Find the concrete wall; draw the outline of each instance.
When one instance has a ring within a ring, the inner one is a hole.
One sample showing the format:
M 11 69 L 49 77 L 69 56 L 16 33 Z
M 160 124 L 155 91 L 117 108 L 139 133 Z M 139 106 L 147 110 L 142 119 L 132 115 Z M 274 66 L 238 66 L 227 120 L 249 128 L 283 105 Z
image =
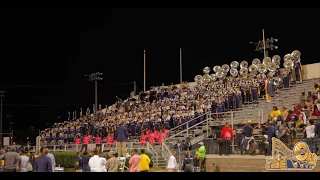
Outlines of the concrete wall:
M 265 168 L 266 162 L 266 157 L 270 158 L 272 156 L 261 156 L 263 155 L 254 156 L 244 155 L 246 156 L 236 155 L 225 156 L 213 155 L 207 155 L 206 167 L 206 171 L 209 172 L 213 172 L 213 167 L 212 165 L 214 161 L 220 168 L 220 172 L 320 172 L 320 165 L 316 165 L 313 170 L 296 170 L 298 171 L 292 170 L 272 170 L 267 171 Z M 317 164 L 320 163 L 319 159 L 317 163 Z

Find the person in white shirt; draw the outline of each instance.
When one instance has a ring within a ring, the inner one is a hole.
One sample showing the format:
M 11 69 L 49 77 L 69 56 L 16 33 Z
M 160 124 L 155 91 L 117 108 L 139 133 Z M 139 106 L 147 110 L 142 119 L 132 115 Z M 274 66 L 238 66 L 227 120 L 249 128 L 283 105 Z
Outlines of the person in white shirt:
M 315 131 L 314 120 L 310 119 L 312 120 L 309 120 L 308 125 L 305 129 L 306 133 L 306 137 L 309 138 L 314 138 L 315 136 Z
M 95 148 L 94 152 L 94 156 L 89 159 L 89 163 L 88 163 L 91 170 L 91 172 L 106 172 L 106 159 L 104 158 L 99 157 L 98 152 Z
M 25 154 L 25 150 L 21 149 L 23 150 L 20 150 L 20 172 L 28 172 L 28 167 L 27 169 L 29 161 L 29 156 L 28 158 Z
M 101 159 L 101 163 L 102 169 L 103 171 L 101 172 L 107 172 L 107 168 L 106 167 L 107 161 L 105 157 L 105 154 L 102 152 L 100 152 L 99 156 Z
M 173 172 L 175 171 L 177 166 L 177 162 L 175 157 L 176 153 L 177 152 L 173 151 L 172 150 L 171 155 L 169 158 L 167 168 L 168 172 Z

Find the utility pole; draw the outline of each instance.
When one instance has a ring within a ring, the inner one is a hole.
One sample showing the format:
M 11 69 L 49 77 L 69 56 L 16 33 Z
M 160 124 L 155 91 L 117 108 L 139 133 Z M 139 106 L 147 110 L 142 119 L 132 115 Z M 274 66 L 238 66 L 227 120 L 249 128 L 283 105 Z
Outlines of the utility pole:
M 146 50 L 144 50 L 144 81 L 143 92 L 146 92 Z
M 134 81 L 134 97 L 136 94 L 136 90 L 137 86 L 136 85 L 136 81 Z
M 94 110 L 95 108 L 95 113 L 97 113 L 98 109 L 98 81 L 104 80 L 103 79 L 103 78 L 99 77 L 103 75 L 103 73 L 97 72 L 94 73 L 93 73 L 89 75 L 84 75 L 88 77 L 89 77 L 89 81 L 92 82 L 94 81 L 95 85 L 95 106 Z
M 269 57 L 269 51 L 271 51 L 275 49 L 278 49 L 278 46 L 273 45 L 273 43 L 278 42 L 278 39 L 274 39 L 273 37 L 265 39 L 265 37 L 264 28 L 262 31 L 262 40 L 260 40 L 257 42 L 249 42 L 249 44 L 255 44 L 256 48 L 255 47 L 255 51 L 263 52 L 264 54 L 264 58 L 267 57 Z
M 0 147 L 4 146 L 3 145 L 3 98 L 5 97 L 4 93 L 5 95 L 5 91 L 0 91 Z

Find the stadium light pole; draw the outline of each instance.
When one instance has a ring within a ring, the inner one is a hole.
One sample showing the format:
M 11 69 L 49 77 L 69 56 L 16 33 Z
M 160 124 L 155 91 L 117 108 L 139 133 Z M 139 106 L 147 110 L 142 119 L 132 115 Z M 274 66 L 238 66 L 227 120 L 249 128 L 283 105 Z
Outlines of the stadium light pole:
M 255 51 L 263 52 L 264 54 L 264 58 L 269 56 L 269 51 L 271 51 L 275 49 L 278 49 L 278 46 L 273 45 L 273 43 L 278 42 L 278 39 L 274 39 L 273 37 L 265 39 L 265 37 L 264 28 L 262 31 L 262 41 L 260 40 L 257 42 L 249 42 L 249 44 L 255 44 L 256 48 L 255 47 Z
M 0 147 L 4 146 L 3 145 L 3 135 L 2 137 L 3 133 L 3 98 L 5 97 L 4 93 L 5 95 L 5 91 L 0 91 Z
M 144 50 L 144 86 L 143 90 L 145 93 L 146 89 L 146 50 Z
M 84 75 L 88 77 L 89 77 L 89 81 L 92 82 L 96 83 L 95 84 L 95 109 L 94 107 L 95 113 L 96 113 L 98 109 L 98 81 L 100 81 L 104 79 L 99 76 L 102 76 L 103 74 L 104 73 L 96 72 L 94 73 L 93 73 L 89 75 Z
M 180 48 L 180 85 L 182 82 L 182 48 Z

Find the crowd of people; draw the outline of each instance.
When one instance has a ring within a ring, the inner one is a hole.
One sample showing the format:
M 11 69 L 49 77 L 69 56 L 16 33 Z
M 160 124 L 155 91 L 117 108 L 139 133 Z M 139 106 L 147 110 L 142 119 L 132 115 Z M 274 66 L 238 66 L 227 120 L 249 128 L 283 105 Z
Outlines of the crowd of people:
M 258 103 L 258 97 L 265 97 L 269 103 L 279 84 L 273 77 L 283 77 L 283 88 L 289 88 L 290 79 L 301 82 L 301 63 L 299 51 L 294 51 L 291 56 L 286 55 L 284 58 L 286 62 L 291 61 L 295 66 L 285 65 L 285 70 L 280 70 L 280 56 L 275 56 L 266 60 L 264 59 L 262 63 L 256 59 L 252 62 L 252 65 L 248 67 L 248 62 L 241 62 L 239 74 L 237 70 L 239 63 L 231 63 L 230 75 L 228 75 L 229 68 L 219 67 L 213 69 L 217 74 L 209 75 L 210 70 L 204 70 L 205 76 L 196 76 L 195 80 L 197 85 L 191 88 L 188 83 L 183 83 L 178 86 L 173 85 L 169 86 L 152 87 L 150 91 L 142 92 L 138 96 L 129 98 L 123 101 L 119 97 L 117 102 L 103 110 L 100 104 L 97 111 L 92 113 L 88 107 L 85 115 L 80 108 L 80 114 L 73 112 L 71 117 L 70 111 L 68 120 L 61 123 L 55 123 L 52 128 L 48 128 L 41 132 L 41 141 L 43 145 L 54 145 L 68 143 L 84 144 L 87 143 L 105 143 L 110 146 L 120 141 L 116 137 L 117 128 L 124 126 L 127 130 L 129 140 L 133 140 L 140 141 L 142 145 L 147 141 L 151 144 L 162 142 L 164 138 L 168 137 L 169 130 L 187 122 L 189 127 L 200 122 L 205 118 L 203 114 L 209 111 L 213 112 L 216 119 L 221 119 L 226 111 L 239 109 L 243 104 L 254 103 Z M 175 130 L 184 130 L 187 128 L 186 124 Z
M 0 156 L 1 164 L 0 168 L 2 172 L 54 172 L 55 170 L 56 165 L 55 158 L 53 154 L 49 153 L 49 149 L 45 147 L 42 147 L 38 153 L 33 154 L 27 151 L 26 152 L 24 148 L 14 149 L 16 148 L 2 149 L 0 151 Z
M 269 156 L 271 155 L 271 138 L 277 138 L 283 141 L 286 146 L 291 149 L 294 147 L 294 143 L 299 139 L 302 140 L 302 139 L 306 140 L 310 150 L 315 153 L 320 154 L 320 145 L 319 141 L 320 137 L 320 116 L 319 112 L 320 108 L 320 94 L 319 85 L 315 83 L 313 92 L 308 92 L 307 96 L 305 92 L 301 92 L 300 100 L 296 105 L 292 111 L 283 106 L 281 110 L 276 106 L 274 106 L 270 114 L 267 122 L 263 126 L 261 134 L 262 136 L 261 142 L 257 143 L 254 132 L 254 128 L 250 119 L 246 125 L 239 124 L 234 132 L 227 122 L 224 127 L 220 128 L 220 126 L 215 132 L 215 136 L 217 140 L 219 148 L 219 154 L 231 155 L 231 147 L 232 141 L 234 141 L 236 153 L 244 154 L 248 150 L 251 155 L 262 154 Z M 300 130 L 302 136 L 298 136 Z

